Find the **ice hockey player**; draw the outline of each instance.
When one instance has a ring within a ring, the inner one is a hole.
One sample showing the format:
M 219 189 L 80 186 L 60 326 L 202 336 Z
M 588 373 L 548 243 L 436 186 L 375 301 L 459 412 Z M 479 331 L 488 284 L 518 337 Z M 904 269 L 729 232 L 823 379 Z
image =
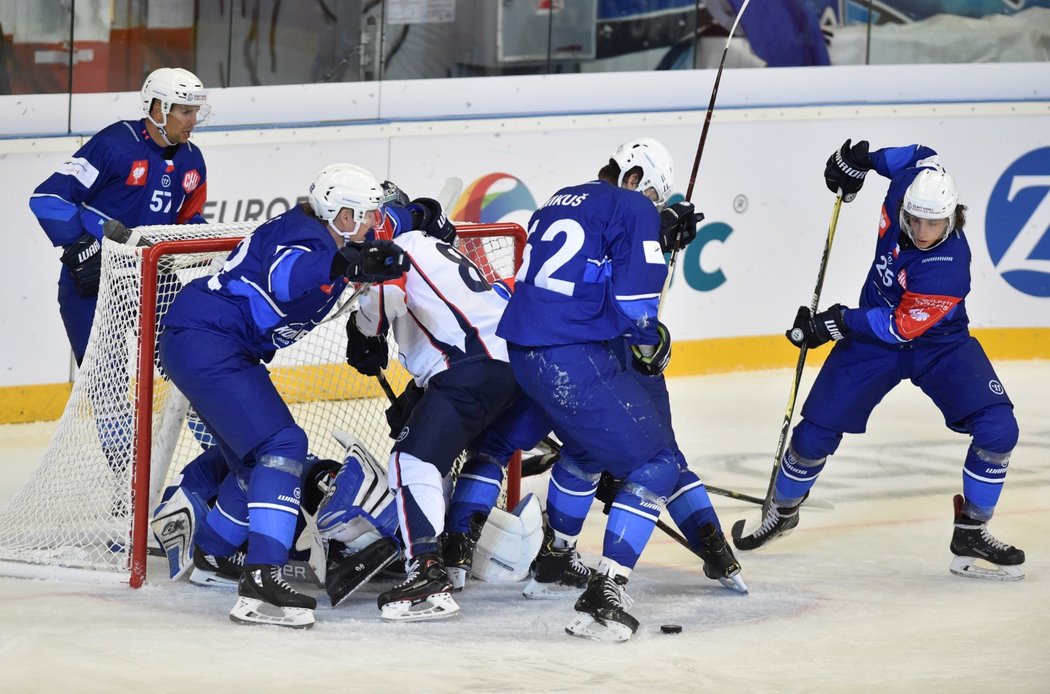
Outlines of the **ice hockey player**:
M 226 522 L 215 527 L 214 545 L 201 547 L 211 556 L 231 556 L 247 539 L 248 549 L 238 588 L 239 599 L 229 614 L 234 622 L 303 628 L 313 625 L 315 600 L 294 590 L 279 573 L 287 558 L 298 518 L 307 445 L 307 435 L 295 422 L 264 367 L 280 348 L 294 343 L 320 323 L 335 305 L 349 281 L 381 281 L 400 276 L 408 266 L 405 254 L 390 241 L 364 241 L 366 235 L 382 218 L 382 188 L 376 177 L 359 167 L 344 163 L 328 166 L 315 177 L 307 202 L 263 223 L 233 250 L 219 274 L 194 280 L 180 291 L 162 321 L 158 357 L 165 373 L 186 397 L 217 442 L 232 472 L 219 489 L 218 504 L 226 513 Z
M 128 226 L 204 223 L 201 211 L 206 200 L 207 172 L 201 150 L 189 141 L 194 128 L 206 121 L 210 111 L 205 90 L 200 80 L 186 69 L 165 67 L 151 72 L 141 88 L 142 119 L 115 122 L 94 135 L 33 192 L 29 204 L 52 244 L 64 248 L 58 295 L 61 318 L 78 365 L 83 360 L 95 312 L 101 273 L 101 243 L 104 223 L 112 218 Z
M 673 183 L 671 155 L 661 143 L 648 137 L 621 144 L 594 181 L 558 190 L 531 218 L 526 262 L 516 276 L 515 289 L 497 331 L 507 340 L 512 368 L 522 391 L 539 406 L 572 456 L 565 456 L 552 467 L 552 485 L 565 492 L 547 501 L 554 543 L 565 519 L 585 517 L 602 471 L 625 479 L 607 520 L 602 560 L 575 606 L 576 616 L 565 629 L 573 636 L 624 642 L 638 629 L 638 621 L 626 611 L 631 601 L 624 587 L 677 480 L 679 470 L 672 446 L 673 434 L 646 389 L 624 370 L 617 351 L 625 335 L 630 345 L 633 367 L 649 373 L 661 373 L 669 359 L 670 335 L 657 318 L 659 299 L 668 270 L 663 252 L 679 244 L 679 236 L 696 233 L 696 215 L 690 202 L 673 206 L 674 219 L 662 228 L 659 207 L 668 199 Z M 552 548 L 576 551 L 563 541 Z
M 872 409 L 903 379 L 909 379 L 935 403 L 949 428 L 972 437 L 963 465 L 962 494 L 954 496 L 954 531 L 950 544 L 953 575 L 1000 580 L 1023 579 L 1024 552 L 994 538 L 986 528 L 998 501 L 1018 432 L 1012 404 L 979 342 L 969 334 L 965 299 L 969 293 L 971 252 L 964 232 L 965 206 L 960 204 L 955 180 L 943 167 L 935 150 L 918 144 L 870 151 L 868 141 L 847 142 L 828 159 L 825 175 L 827 186 L 847 203 L 856 196 L 869 169 L 891 180 L 882 208 L 873 261 L 864 284 L 858 309 L 836 304 L 814 315 L 801 306 L 787 337 L 794 345 L 814 348 L 833 340 L 835 344 L 808 396 L 776 476 L 772 503 L 765 507 L 760 525 L 748 535 L 742 535 L 743 520 L 734 527 L 734 542 L 740 550 L 758 547 L 798 526 L 799 509 L 845 433 L 863 433 Z
M 518 390 L 507 359 L 505 342 L 494 334 L 505 300 L 494 291 L 477 266 L 452 245 L 456 232 L 436 201 L 421 197 L 387 218 L 389 225 L 376 230 L 379 237 L 391 237 L 405 252 L 412 267 L 402 278 L 374 286 L 360 299 L 360 307 L 348 320 L 348 363 L 365 375 L 377 375 L 388 363 L 387 333 L 391 330 L 402 362 L 421 391 L 395 441 L 388 465 L 389 485 L 396 498 L 396 506 L 405 546 L 407 580 L 377 598 L 383 619 L 394 621 L 415 621 L 451 617 L 460 610 L 452 596 L 453 588 L 439 548 L 446 512 L 442 480 L 450 471 L 456 458 L 514 398 Z

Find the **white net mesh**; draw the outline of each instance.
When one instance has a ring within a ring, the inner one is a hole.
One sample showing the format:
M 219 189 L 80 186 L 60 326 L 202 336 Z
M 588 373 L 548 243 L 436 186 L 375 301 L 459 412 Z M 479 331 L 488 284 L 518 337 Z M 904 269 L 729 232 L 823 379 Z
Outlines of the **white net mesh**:
M 131 571 L 132 545 L 144 550 L 148 537 L 135 536 L 132 509 L 132 479 L 150 470 L 149 512 L 172 477 L 210 444 L 184 397 L 161 374 L 154 359 L 155 341 L 143 327 L 144 249 L 104 240 L 102 279 L 94 324 L 86 353 L 61 420 L 38 468 L 0 515 L 0 574 L 6 562 L 17 562 L 17 575 L 26 575 L 25 564 L 127 574 Z M 354 433 L 381 461 L 391 450 L 385 411 L 389 403 L 375 379 L 363 376 L 345 364 L 345 301 L 320 326 L 294 345 L 279 351 L 269 366 L 272 379 L 309 438 L 311 454 L 341 461 L 342 449 L 330 434 L 337 429 Z M 181 286 L 200 275 L 213 273 L 235 242 L 258 223 L 139 228 L 147 244 L 179 240 L 178 248 L 157 260 L 156 307 L 159 320 Z M 490 281 L 512 275 L 525 235 L 517 225 L 460 225 L 460 250 L 478 264 Z M 152 439 L 152 455 L 135 454 L 139 420 L 148 416 Z M 397 362 L 394 345 L 387 379 L 399 393 L 409 377 Z M 138 365 L 141 347 L 147 349 L 153 386 L 146 389 Z M 201 251 L 202 240 L 229 239 L 225 250 Z

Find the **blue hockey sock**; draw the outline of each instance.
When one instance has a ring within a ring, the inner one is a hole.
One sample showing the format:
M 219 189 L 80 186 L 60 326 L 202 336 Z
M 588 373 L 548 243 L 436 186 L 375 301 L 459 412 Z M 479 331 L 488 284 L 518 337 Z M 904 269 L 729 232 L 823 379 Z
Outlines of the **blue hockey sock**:
M 503 478 L 503 467 L 494 461 L 472 457 L 465 464 L 457 478 L 446 520 L 446 532 L 468 533 L 470 529 L 469 518 L 478 512 L 487 516 L 498 500 Z
M 600 475 L 585 472 L 572 461 L 563 456 L 552 468 L 548 490 L 547 503 L 548 523 L 555 533 L 566 538 L 574 538 L 580 534 L 584 521 L 592 503 Z
M 987 520 L 991 517 L 1002 490 L 1010 458 L 1010 453 L 996 453 L 984 450 L 971 445 L 968 450 L 963 470 L 963 494 L 968 503 L 967 514 L 978 520 Z
M 697 475 L 689 470 L 683 470 L 680 474 L 675 490 L 667 502 L 667 510 L 694 550 L 699 548 L 700 528 L 710 523 L 720 530 L 721 526 L 706 489 Z
M 252 471 L 248 489 L 249 546 L 246 564 L 282 565 L 287 561 L 289 550 L 293 541 L 300 504 L 302 463 L 275 456 L 261 457 Z
M 815 460 L 804 458 L 796 452 L 793 446 L 788 446 L 778 470 L 776 478 L 774 498 L 778 504 L 785 506 L 795 506 L 805 497 L 815 483 L 825 464 L 826 458 Z
M 628 483 L 617 495 L 611 507 L 603 541 L 603 559 L 609 559 L 628 569 L 633 569 L 650 538 L 659 515 L 659 505 L 648 499 L 644 499 L 635 492 L 640 491 L 647 497 L 651 495 Z
M 215 506 L 210 510 L 197 532 L 196 544 L 208 554 L 226 557 L 230 556 L 244 544 L 248 535 L 248 513 L 244 491 L 239 483 L 235 474 L 231 473 L 225 478 L 220 486 Z

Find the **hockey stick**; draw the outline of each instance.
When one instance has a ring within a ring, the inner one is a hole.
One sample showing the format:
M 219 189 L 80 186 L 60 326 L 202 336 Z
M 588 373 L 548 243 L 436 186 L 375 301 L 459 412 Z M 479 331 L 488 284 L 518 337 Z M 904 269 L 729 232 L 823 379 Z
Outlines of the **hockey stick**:
M 722 74 L 726 60 L 730 43 L 743 14 L 746 10 L 750 0 L 744 0 L 731 27 L 724 47 L 716 74 L 697 149 L 694 159 L 685 197 L 685 201 L 691 200 L 697 176 L 699 166 L 705 146 L 716 100 Z M 663 307 L 663 301 L 672 280 L 678 253 L 678 249 L 672 249 L 671 256 L 668 263 L 668 273 L 664 288 L 661 293 L 659 307 Z
M 447 217 L 451 220 L 451 216 L 450 212 L 451 208 L 458 200 L 462 192 L 464 185 L 462 179 L 455 177 L 448 177 L 438 195 L 437 200 L 441 206 Z
M 763 507 L 771 501 L 778 472 L 786 445 L 802 374 L 808 350 L 807 346 L 803 343 L 800 348 L 794 375 L 782 424 Z M 816 313 L 825 277 L 842 201 L 842 196 L 836 196 L 815 286 L 809 307 L 811 315 Z M 739 520 L 733 525 L 732 532 L 734 543 L 740 549 L 739 541 L 743 534 L 744 520 Z

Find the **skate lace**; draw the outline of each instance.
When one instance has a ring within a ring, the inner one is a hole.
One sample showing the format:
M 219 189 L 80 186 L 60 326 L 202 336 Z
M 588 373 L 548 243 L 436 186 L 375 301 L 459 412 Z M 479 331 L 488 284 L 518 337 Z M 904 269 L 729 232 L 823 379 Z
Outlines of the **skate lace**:
M 772 530 L 780 519 L 780 515 L 778 507 L 772 502 L 764 516 L 761 524 L 754 534 L 756 536 L 766 534 Z
M 273 583 L 282 590 L 290 592 L 295 592 L 290 585 L 284 580 L 283 575 L 282 567 L 276 566 L 271 568 L 270 577 Z
M 983 541 L 985 542 L 997 551 L 1005 552 L 1011 548 L 1011 546 L 999 540 L 988 532 L 987 525 L 982 525 L 980 529 L 980 535 Z
M 582 561 L 579 553 L 574 550 L 570 552 L 570 570 L 577 575 L 590 575 L 591 571 Z
M 399 588 L 407 586 L 413 583 L 421 574 L 421 566 L 418 559 L 413 559 L 409 564 L 407 568 L 407 576 L 405 580 L 397 586 Z
M 603 591 L 604 597 L 607 602 L 624 609 L 629 608 L 634 604 L 634 600 L 627 594 L 625 586 L 618 583 L 614 579 L 607 578 L 603 583 Z

